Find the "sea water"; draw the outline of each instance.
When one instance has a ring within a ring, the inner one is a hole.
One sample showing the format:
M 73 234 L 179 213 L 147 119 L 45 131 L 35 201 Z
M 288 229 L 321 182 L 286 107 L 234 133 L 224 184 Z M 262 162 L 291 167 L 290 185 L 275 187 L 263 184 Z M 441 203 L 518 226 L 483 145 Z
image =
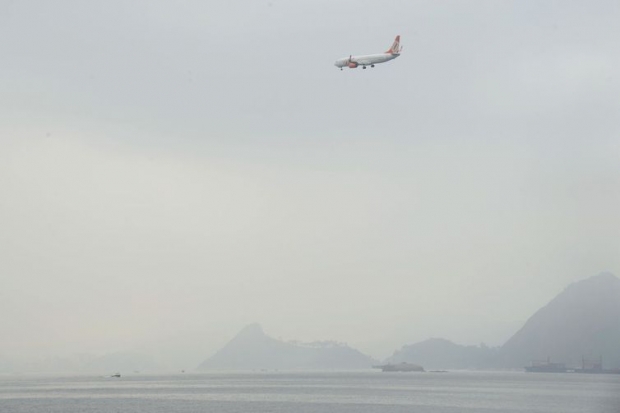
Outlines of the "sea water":
M 620 413 L 620 375 L 598 375 L 507 372 L 384 373 L 377 371 L 363 372 L 333 372 L 323 373 L 309 372 L 289 373 L 281 372 L 157 375 L 129 374 L 119 378 L 88 376 L 0 376 L 0 413 L 17 413 L 150 412 L 175 413 L 206 412 L 312 412 L 321 413 L 354 412 L 362 413 L 389 412 L 445 413 L 460 412 Z

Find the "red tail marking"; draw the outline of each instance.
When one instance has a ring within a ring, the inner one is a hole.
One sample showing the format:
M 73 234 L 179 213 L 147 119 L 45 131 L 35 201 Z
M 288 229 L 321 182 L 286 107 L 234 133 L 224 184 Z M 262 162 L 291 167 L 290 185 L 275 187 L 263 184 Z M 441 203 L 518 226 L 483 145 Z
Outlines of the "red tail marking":
M 400 44 L 400 35 L 397 35 L 392 45 L 388 51 L 386 51 L 386 53 L 395 54 L 399 54 L 401 49 Z

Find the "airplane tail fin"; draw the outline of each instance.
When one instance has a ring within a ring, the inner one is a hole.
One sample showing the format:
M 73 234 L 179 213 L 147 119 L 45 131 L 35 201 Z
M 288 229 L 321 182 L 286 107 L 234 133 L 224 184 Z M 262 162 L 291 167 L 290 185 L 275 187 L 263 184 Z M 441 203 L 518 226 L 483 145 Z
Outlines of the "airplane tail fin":
M 402 46 L 400 46 L 400 35 L 397 35 L 392 45 L 388 51 L 385 53 L 389 53 L 395 55 L 400 54 L 401 50 L 402 50 Z

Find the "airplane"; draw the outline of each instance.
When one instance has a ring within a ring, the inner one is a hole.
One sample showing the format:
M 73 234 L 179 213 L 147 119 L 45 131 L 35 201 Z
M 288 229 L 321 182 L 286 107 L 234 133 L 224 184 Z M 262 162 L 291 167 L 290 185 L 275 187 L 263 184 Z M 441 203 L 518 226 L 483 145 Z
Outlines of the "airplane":
M 400 56 L 402 48 L 400 45 L 400 35 L 397 35 L 391 47 L 385 53 L 368 55 L 353 56 L 351 55 L 347 58 L 340 58 L 333 64 L 341 70 L 345 67 L 348 67 L 352 69 L 356 68 L 361 65 L 364 70 L 368 66 L 373 67 L 377 64 L 386 62 L 394 59 Z

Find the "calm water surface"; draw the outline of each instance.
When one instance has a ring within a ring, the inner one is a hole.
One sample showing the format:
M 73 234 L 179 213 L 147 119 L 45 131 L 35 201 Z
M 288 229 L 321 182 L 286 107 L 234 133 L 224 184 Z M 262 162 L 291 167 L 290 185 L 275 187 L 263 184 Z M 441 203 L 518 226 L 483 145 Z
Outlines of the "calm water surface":
M 152 412 L 187 413 L 192 412 L 315 412 L 319 413 L 352 412 L 411 412 L 428 413 L 480 412 L 620 413 L 620 376 L 564 374 L 531 374 L 516 372 L 385 373 L 377 372 L 347 373 L 274 373 L 243 374 L 130 375 L 119 378 L 84 376 L 43 377 L 39 376 L 0 376 L 0 413 L 5 413 Z

